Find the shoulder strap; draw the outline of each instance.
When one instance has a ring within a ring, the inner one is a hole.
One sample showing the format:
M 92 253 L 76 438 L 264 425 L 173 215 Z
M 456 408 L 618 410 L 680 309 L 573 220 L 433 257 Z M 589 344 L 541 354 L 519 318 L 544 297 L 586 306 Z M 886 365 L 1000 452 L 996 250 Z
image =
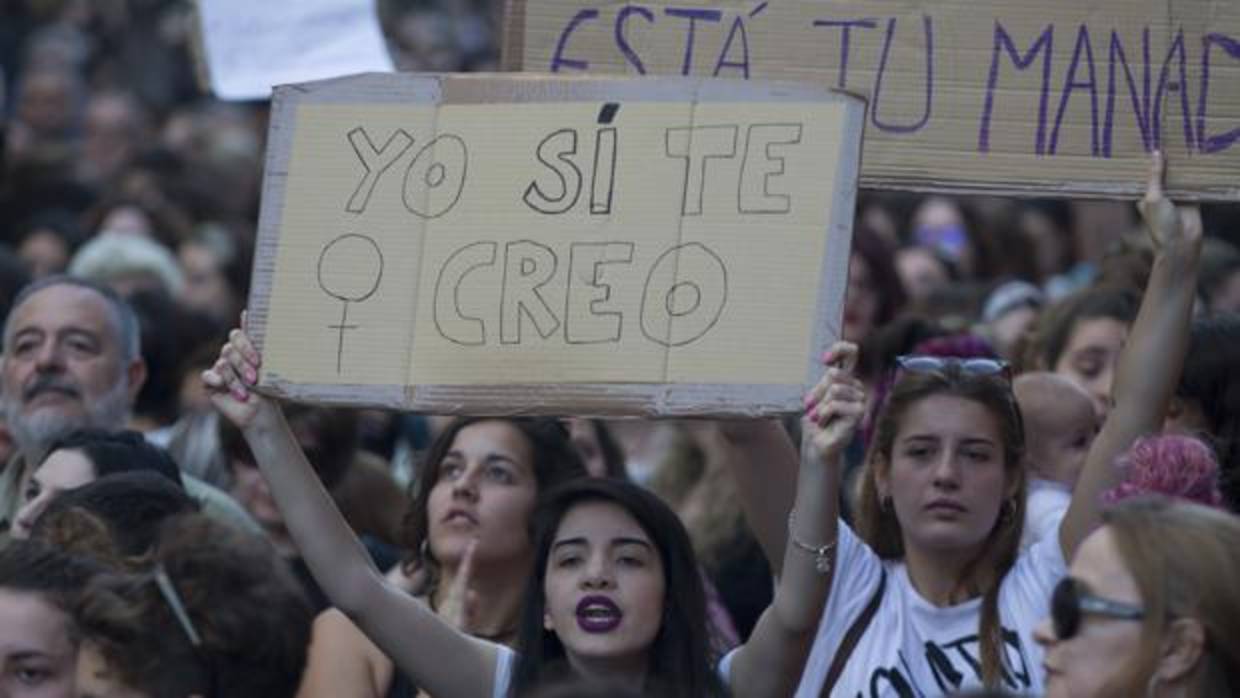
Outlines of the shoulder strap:
M 856 645 L 868 627 L 880 604 L 885 590 L 886 578 L 886 568 L 881 568 L 879 585 L 860 615 L 848 629 L 835 653 L 820 694 L 820 698 L 829 698 L 829 697 Z

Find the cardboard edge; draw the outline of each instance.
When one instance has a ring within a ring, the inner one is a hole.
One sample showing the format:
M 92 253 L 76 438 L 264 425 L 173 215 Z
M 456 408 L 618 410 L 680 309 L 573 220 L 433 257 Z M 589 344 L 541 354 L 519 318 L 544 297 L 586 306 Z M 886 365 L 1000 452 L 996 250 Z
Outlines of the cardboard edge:
M 360 384 L 315 384 L 295 382 L 283 378 L 268 371 L 262 378 L 259 388 L 260 392 L 271 397 L 298 402 L 340 406 L 345 407 L 370 407 L 382 409 L 408 410 L 411 400 L 411 395 L 405 386 Z
M 780 80 L 759 81 L 673 76 L 648 77 L 580 75 L 568 76 L 521 73 L 474 73 L 464 74 L 371 72 L 276 86 L 272 94 L 295 93 L 304 104 L 364 99 L 376 103 L 420 103 L 440 101 L 445 104 L 487 104 L 506 103 L 640 100 L 650 102 L 695 100 L 705 102 L 784 102 L 849 100 L 864 104 L 864 98 L 854 93 L 810 82 Z
M 410 409 L 421 412 L 497 416 L 552 416 L 569 415 L 592 417 L 771 417 L 798 412 L 802 407 L 802 387 L 798 385 L 760 384 L 623 384 L 583 383 L 579 384 L 522 384 L 466 386 L 452 385 L 425 385 L 414 388 Z M 495 407 L 505 402 L 514 407 L 504 410 Z
M 522 72 L 524 59 L 524 44 L 526 5 L 526 0 L 504 0 L 504 12 L 501 29 L 501 48 L 499 65 L 501 70 L 508 72 Z
M 251 289 L 248 297 L 245 329 L 260 352 L 264 348 L 278 253 L 279 229 L 283 217 L 287 183 L 295 131 L 295 113 L 299 103 L 299 92 L 278 87 L 273 93 L 267 138 L 266 156 L 264 164 L 263 181 L 253 263 L 251 271 Z M 260 388 L 267 384 L 266 369 L 260 369 Z
M 776 417 L 794 413 L 802 409 L 803 386 L 772 384 L 576 384 L 436 385 L 419 386 L 410 391 L 398 386 L 372 385 L 341 385 L 297 383 L 269 376 L 269 382 L 261 387 L 262 394 L 297 402 L 355 407 L 394 409 L 430 414 L 509 417 L 522 416 L 573 416 L 609 418 L 653 418 L 658 417 L 745 418 Z M 496 409 L 504 402 L 514 406 L 508 409 Z
M 363 100 L 370 103 L 421 104 L 439 102 L 442 98 L 442 83 L 447 79 L 445 75 L 434 73 L 397 73 L 367 72 L 298 83 L 283 84 L 273 87 L 273 96 L 280 93 L 295 95 L 299 102 L 312 104 Z
M 1004 196 L 1022 198 L 1056 197 L 1070 199 L 1098 199 L 1136 201 L 1144 196 L 1145 182 L 1136 180 L 1121 182 L 1111 181 L 1087 182 L 1037 181 L 1022 185 L 1003 182 L 990 185 L 980 182 L 971 184 L 961 183 L 937 185 L 923 180 L 866 176 L 862 174 L 859 186 L 864 189 L 905 192 L 923 194 Z M 1180 202 L 1218 203 L 1235 203 L 1240 200 L 1240 186 L 1198 186 L 1189 190 L 1171 181 L 1165 189 L 1171 199 Z
M 835 190 L 830 193 L 832 202 L 832 218 L 828 222 L 827 239 L 820 270 L 815 315 L 817 320 L 811 346 L 809 347 L 805 383 L 807 389 L 820 379 L 825 369 L 819 355 L 842 337 L 842 318 L 851 253 L 856 201 L 860 178 L 867 110 L 868 106 L 863 98 L 851 93 L 855 99 L 844 102 L 845 116 L 841 134 L 841 144 L 836 169 Z M 831 253 L 835 249 L 845 250 L 838 258 Z
M 639 100 L 647 102 L 670 101 L 683 102 L 687 97 L 699 102 L 794 102 L 803 101 L 864 100 L 853 93 L 841 91 L 814 83 L 790 81 L 755 81 L 677 76 L 636 78 L 631 76 L 557 76 L 530 74 L 478 73 L 442 76 L 445 102 L 453 104 L 510 103 L 576 101 L 607 101 Z

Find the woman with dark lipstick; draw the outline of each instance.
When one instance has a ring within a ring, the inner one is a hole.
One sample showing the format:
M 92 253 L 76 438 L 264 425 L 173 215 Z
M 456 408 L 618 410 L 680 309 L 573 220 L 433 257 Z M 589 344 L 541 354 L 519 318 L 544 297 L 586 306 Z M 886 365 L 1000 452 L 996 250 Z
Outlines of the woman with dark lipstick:
M 688 536 L 674 513 L 652 495 L 631 484 L 600 479 L 572 481 L 549 493 L 534 516 L 535 570 L 523 601 L 516 651 L 457 631 L 422 603 L 384 582 L 312 472 L 275 403 L 253 392 L 261 359 L 244 332 L 236 329 L 204 379 L 218 410 L 241 429 L 268 481 L 296 543 L 330 599 L 416 683 L 435 698 L 525 696 L 546 681 L 569 674 L 592 680 L 620 681 L 634 688 L 693 698 L 731 694 L 754 698 L 788 696 L 800 677 L 826 594 L 832 544 L 821 535 L 828 527 L 828 483 L 865 407 L 861 384 L 841 369 L 828 369 L 809 423 L 808 453 L 798 473 L 795 498 L 774 601 L 760 619 L 750 639 L 716 667 L 709 656 L 701 580 Z M 854 363 L 856 347 L 840 343 L 829 358 Z

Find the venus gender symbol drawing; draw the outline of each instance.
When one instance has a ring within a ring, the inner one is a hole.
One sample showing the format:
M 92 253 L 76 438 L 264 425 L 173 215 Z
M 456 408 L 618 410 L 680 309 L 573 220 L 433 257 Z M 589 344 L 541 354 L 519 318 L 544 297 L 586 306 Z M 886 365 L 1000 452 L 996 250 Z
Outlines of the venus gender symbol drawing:
M 323 249 L 318 260 L 317 273 L 319 286 L 328 295 L 343 302 L 340 323 L 326 326 L 338 331 L 336 371 L 340 374 L 343 360 L 345 331 L 359 328 L 357 324 L 348 324 L 348 307 L 350 303 L 360 303 L 371 297 L 377 290 L 383 274 L 383 258 L 382 253 L 375 241 L 366 236 L 358 234 L 346 234 L 331 240 Z

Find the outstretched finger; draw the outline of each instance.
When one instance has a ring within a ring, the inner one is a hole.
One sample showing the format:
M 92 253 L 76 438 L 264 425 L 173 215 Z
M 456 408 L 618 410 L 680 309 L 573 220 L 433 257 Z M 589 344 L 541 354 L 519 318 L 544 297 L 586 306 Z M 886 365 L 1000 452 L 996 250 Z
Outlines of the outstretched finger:
M 460 630 L 467 630 L 468 615 L 467 600 L 468 592 L 473 573 L 474 557 L 478 543 L 478 538 L 473 538 L 467 545 L 458 567 L 457 575 L 448 591 L 442 611 L 446 619 Z

